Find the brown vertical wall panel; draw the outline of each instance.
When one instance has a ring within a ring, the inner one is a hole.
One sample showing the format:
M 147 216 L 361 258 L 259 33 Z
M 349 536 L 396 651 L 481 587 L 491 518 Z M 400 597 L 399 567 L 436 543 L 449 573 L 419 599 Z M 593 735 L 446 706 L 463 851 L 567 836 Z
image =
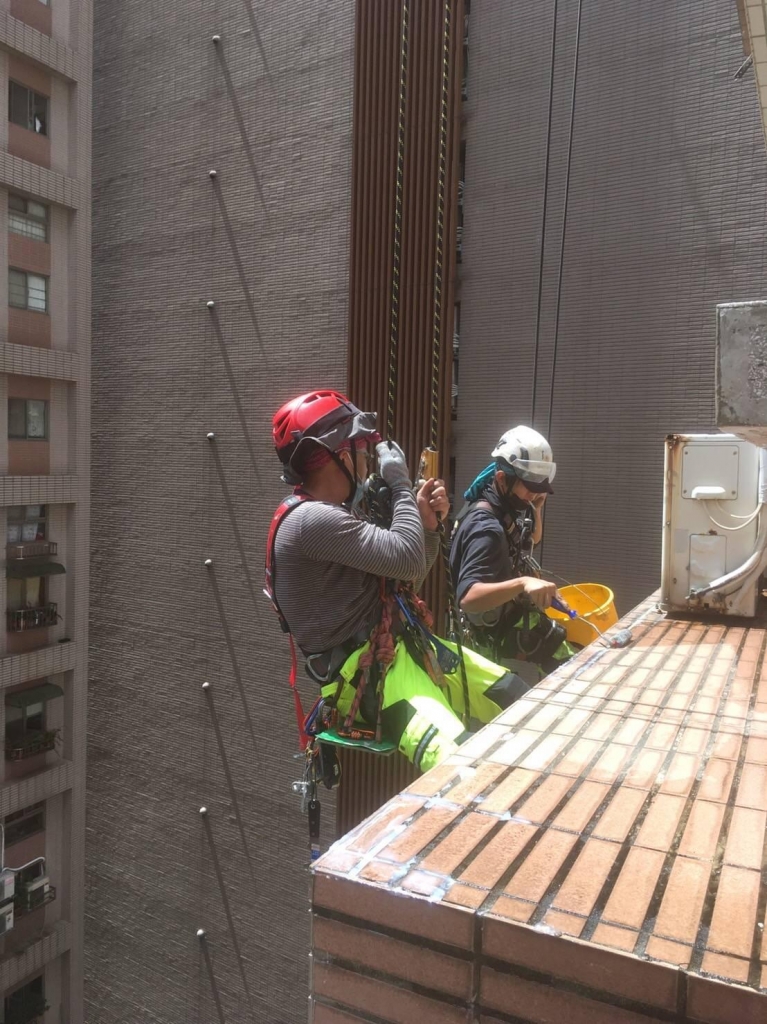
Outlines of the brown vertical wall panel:
M 364 408 L 376 409 L 383 428 L 386 422 L 394 232 L 402 3 L 358 0 L 357 7 L 352 190 L 348 388 L 352 399 Z M 442 58 L 445 0 L 411 0 L 410 9 L 401 249 L 398 368 L 394 439 L 403 445 L 414 473 L 421 449 L 430 443 L 430 410 Z M 448 474 L 456 201 L 458 140 L 456 132 L 463 18 L 463 1 L 448 4 L 451 16 L 442 313 L 438 438 L 444 476 Z M 377 759 L 363 753 L 346 752 L 338 806 L 338 829 L 345 832 L 413 779 L 413 768 L 399 755 Z M 424 595 L 441 623 L 445 620 L 444 578 L 440 564 L 427 582 Z

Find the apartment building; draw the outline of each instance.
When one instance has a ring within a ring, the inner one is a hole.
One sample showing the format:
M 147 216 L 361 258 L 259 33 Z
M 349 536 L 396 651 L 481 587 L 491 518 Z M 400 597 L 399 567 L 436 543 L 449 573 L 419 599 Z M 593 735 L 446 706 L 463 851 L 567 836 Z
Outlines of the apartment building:
M 7 1024 L 79 1024 L 82 1020 L 82 922 L 83 918 L 85 718 L 87 680 L 90 296 L 90 194 L 91 6 L 89 0 L 0 0 L 0 87 L 7 92 L 7 114 L 0 121 L 0 365 L 0 501 L 0 531 L 4 537 L 5 585 L 0 588 L 0 731 L 4 737 L 4 756 L 0 763 L 0 1020 Z

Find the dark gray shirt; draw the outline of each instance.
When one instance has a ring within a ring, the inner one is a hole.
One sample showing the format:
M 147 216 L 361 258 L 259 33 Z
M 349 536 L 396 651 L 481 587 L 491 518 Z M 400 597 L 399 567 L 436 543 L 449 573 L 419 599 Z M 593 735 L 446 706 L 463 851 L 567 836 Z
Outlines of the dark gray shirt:
M 392 491 L 393 518 L 390 530 L 381 529 L 358 518 L 344 507 L 310 500 L 291 511 L 279 527 L 275 542 L 274 567 L 274 590 L 279 605 L 299 646 L 306 654 L 326 651 L 352 637 L 364 627 L 375 624 L 380 600 L 380 579 L 387 578 L 413 583 L 418 589 L 435 559 L 439 548 L 439 533 L 424 530 L 415 499 L 409 488 Z

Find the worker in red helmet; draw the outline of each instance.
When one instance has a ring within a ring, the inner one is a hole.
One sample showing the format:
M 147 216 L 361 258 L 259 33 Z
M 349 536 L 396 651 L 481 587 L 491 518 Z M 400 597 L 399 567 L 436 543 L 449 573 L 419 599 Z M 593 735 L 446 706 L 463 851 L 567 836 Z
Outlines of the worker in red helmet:
M 287 403 L 273 417 L 273 437 L 285 481 L 295 485 L 294 494 L 281 505 L 273 519 L 267 549 L 267 589 L 286 629 L 292 634 L 305 657 L 308 674 L 320 684 L 323 702 L 341 719 L 369 729 L 379 728 L 418 767 L 426 771 L 454 751 L 465 736 L 463 684 L 456 658 L 451 671 L 443 672 L 433 651 L 450 652 L 450 644 L 421 642 L 430 633 L 413 611 L 423 614 L 415 594 L 439 552 L 438 518 L 449 513 L 449 502 L 442 480 L 425 480 L 415 494 L 404 454 L 395 443 L 380 441 L 375 414 L 362 412 L 338 391 L 309 392 Z M 471 718 L 484 723 L 528 689 L 520 679 L 472 652 L 465 652 Z M 392 521 L 388 530 L 366 521 L 356 510 L 376 454 L 379 472 L 391 494 Z

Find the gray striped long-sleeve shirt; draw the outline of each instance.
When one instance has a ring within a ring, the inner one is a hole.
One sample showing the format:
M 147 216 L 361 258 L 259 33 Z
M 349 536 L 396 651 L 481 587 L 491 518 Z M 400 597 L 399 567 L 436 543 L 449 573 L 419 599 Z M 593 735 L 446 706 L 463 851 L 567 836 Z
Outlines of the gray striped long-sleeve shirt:
M 385 530 L 359 519 L 344 507 L 316 501 L 306 501 L 289 513 L 278 529 L 274 554 L 274 590 L 279 605 L 299 646 L 307 654 L 326 651 L 347 640 L 375 621 L 382 577 L 420 584 L 436 558 L 439 546 L 439 534 L 424 529 L 413 494 L 408 488 L 392 491 L 393 515 L 391 529 Z

